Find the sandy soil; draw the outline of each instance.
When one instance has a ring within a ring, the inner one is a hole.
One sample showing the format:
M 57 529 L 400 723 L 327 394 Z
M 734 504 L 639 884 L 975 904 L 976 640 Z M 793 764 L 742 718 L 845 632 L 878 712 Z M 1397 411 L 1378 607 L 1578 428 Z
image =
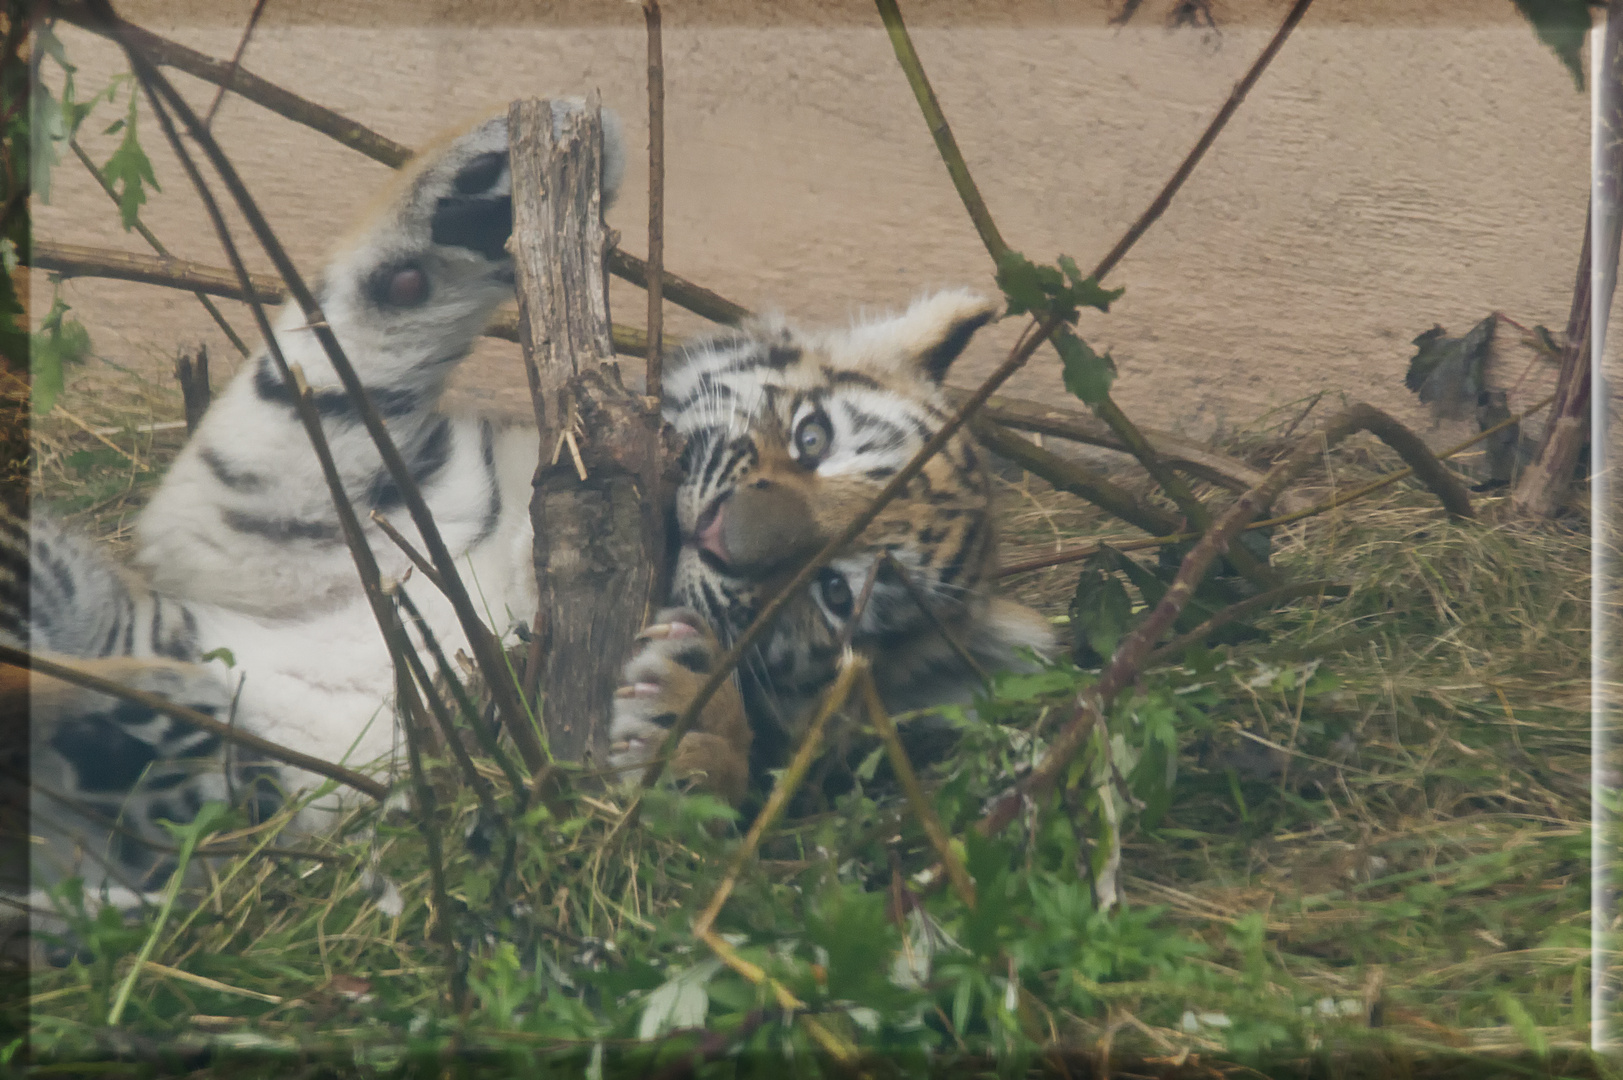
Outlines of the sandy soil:
M 1326 2 L 1312 11 L 1168 212 L 1108 280 L 1128 291 L 1110 315 L 1085 315 L 1081 331 L 1119 362 L 1119 400 L 1141 422 L 1204 437 L 1326 389 L 1428 424 L 1401 383 L 1415 335 L 1437 323 L 1458 334 L 1492 310 L 1560 330 L 1566 321 L 1587 197 L 1589 100 L 1506 1 L 1396 5 Z M 744 304 L 818 322 L 900 305 L 925 287 L 963 283 L 991 289 L 990 265 L 955 195 L 872 8 L 862 3 L 675 3 L 667 11 L 668 266 Z M 1286 6 L 1274 0 L 1217 4 L 1220 31 L 1167 28 L 1165 0 L 1148 0 L 1125 28 L 1105 24 L 1117 4 L 932 4 L 914 19 L 916 41 L 961 146 L 1009 243 L 1040 261 L 1066 252 L 1090 266 L 1146 206 L 1267 39 Z M 631 252 L 645 250 L 644 43 L 639 9 L 629 3 L 322 4 L 278 0 L 269 6 L 243 65 L 409 145 L 523 96 L 597 89 L 624 118 L 635 154 L 623 200 L 609 215 Z M 215 125 L 300 264 L 314 269 L 324 247 L 386 177 L 386 168 L 232 96 Z M 216 359 L 231 350 L 190 296 L 138 285 L 78 279 L 63 288 L 103 357 L 142 371 L 165 372 L 178 348 L 206 341 Z M 39 236 L 144 252 L 71 157 L 58 169 L 51 203 L 35 207 Z M 224 262 L 181 172 L 149 120 L 141 132 L 163 188 L 143 217 L 177 255 L 220 266 Z M 232 54 L 250 3 L 144 3 L 121 5 L 133 20 L 217 57 Z M 480 348 L 459 392 L 492 408 L 526 408 L 515 346 Z M 62 32 L 83 95 L 125 67 L 109 43 L 67 27 Z M 1013 319 L 979 338 L 953 380 L 965 385 L 996 363 L 1017 331 Z M 1011 392 L 1045 399 L 1063 393 L 1051 353 L 1016 378 Z M 100 133 L 122 110 L 102 105 L 83 140 L 99 162 L 117 141 Z M 643 294 L 616 287 L 617 321 L 642 323 Z M 1543 371 L 1521 381 L 1511 407 L 1545 392 Z M 207 106 L 214 87 L 175 76 L 197 105 Z M 224 305 L 237 328 L 252 337 L 245 308 Z M 49 284 L 35 281 L 35 317 L 48 307 Z M 692 331 L 699 321 L 674 312 L 672 330 Z

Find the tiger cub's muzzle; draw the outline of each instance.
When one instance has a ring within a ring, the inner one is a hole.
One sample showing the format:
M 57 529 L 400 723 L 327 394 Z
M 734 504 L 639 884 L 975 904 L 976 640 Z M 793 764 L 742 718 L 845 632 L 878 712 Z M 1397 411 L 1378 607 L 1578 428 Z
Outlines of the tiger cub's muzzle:
M 827 542 L 805 493 L 765 477 L 751 481 L 715 499 L 697 519 L 693 533 L 683 540 L 724 573 L 732 576 L 759 580 L 792 570 Z

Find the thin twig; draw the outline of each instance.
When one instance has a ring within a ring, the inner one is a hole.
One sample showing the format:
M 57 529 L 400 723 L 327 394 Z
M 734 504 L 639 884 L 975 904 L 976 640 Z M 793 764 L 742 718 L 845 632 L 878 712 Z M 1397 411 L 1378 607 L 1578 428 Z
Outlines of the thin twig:
M 227 88 L 240 68 L 242 58 L 268 0 L 256 0 L 236 49 L 229 63 L 215 95 L 203 119 L 204 126 L 209 128 L 223 100 Z
M 1347 596 L 1351 590 L 1345 586 L 1322 580 L 1310 582 L 1289 584 L 1259 594 L 1222 609 L 1190 631 L 1173 639 L 1156 649 L 1145 658 L 1145 666 L 1149 667 L 1175 659 L 1188 648 L 1201 642 L 1219 628 L 1256 612 L 1266 610 L 1286 601 L 1308 596 Z
M 415 628 L 434 661 L 441 677 L 445 682 L 484 752 L 501 767 L 516 795 L 520 814 L 527 806 L 527 793 L 523 779 L 509 755 L 502 750 L 496 734 L 489 726 L 445 655 L 436 637 L 405 590 L 401 589 L 395 593 L 398 601 Z M 432 693 L 425 685 L 425 694 Z
M 385 799 L 390 791 L 387 786 L 360 773 L 267 740 L 159 695 L 136 689 L 4 644 L 0 644 L 0 664 L 28 670 L 146 707 L 268 757 L 341 783 L 378 800 Z
M 714 922 L 735 886 L 745 864 L 754 856 L 764 835 L 782 813 L 821 750 L 825 729 L 830 718 L 845 704 L 858 677 L 867 670 L 866 661 L 847 650 L 841 659 L 839 672 L 808 727 L 792 759 L 780 775 L 766 803 L 734 855 L 726 873 L 709 903 L 694 921 L 693 931 L 723 962 L 749 980 L 770 990 L 781 1008 L 793 1012 L 804 1010 L 806 1005 L 777 980 L 767 975 L 761 968 L 741 958 L 727 942 L 712 930 Z M 800 1022 L 817 1042 L 843 1062 L 853 1059 L 856 1048 L 809 1016 L 800 1015 Z
M 99 35 L 118 38 L 124 45 L 138 49 L 155 65 L 173 68 L 215 85 L 224 86 L 245 98 L 285 118 L 311 128 L 379 162 L 397 168 L 412 157 L 412 149 L 387 138 L 354 121 L 227 62 L 214 58 L 128 22 L 108 22 L 107 9 L 95 0 L 82 3 L 58 3 L 57 8 L 66 20 Z
M 433 682 L 415 649 L 402 654 L 412 677 L 420 691 L 420 699 L 406 701 L 408 705 L 421 708 L 420 702 L 425 702 L 468 786 L 472 788 L 486 818 L 505 830 L 507 821 L 496 806 L 494 790 L 488 779 L 480 773 L 463 743 L 460 734 L 447 708 L 434 687 Z M 397 603 L 407 599 L 404 590 L 397 587 L 392 594 Z M 420 735 L 423 731 L 420 714 L 412 719 Z M 419 632 L 427 630 L 418 617 Z
M 420 552 L 376 509 L 369 514 L 370 519 L 408 558 L 419 573 L 432 585 L 444 595 L 445 590 L 439 575 Z
M 662 17 L 658 0 L 643 0 L 647 37 L 647 84 L 649 127 L 649 144 L 647 294 L 647 348 L 645 394 L 662 401 L 663 321 L 664 192 L 664 76 L 662 53 Z
M 879 13 L 889 35 L 894 51 L 910 85 L 956 190 L 985 246 L 996 263 L 1009 251 L 970 173 L 913 45 L 895 0 L 876 0 Z
M 859 688 L 870 719 L 879 734 L 907 800 L 946 871 L 948 879 L 962 902 L 973 910 L 977 900 L 974 881 L 952 847 L 950 838 L 933 805 L 926 797 L 914 771 L 896 728 L 884 706 L 871 672 L 864 671 Z
M 1008 429 L 992 423 L 983 416 L 971 423 L 971 430 L 983 445 L 1048 482 L 1057 489 L 1075 495 L 1103 508 L 1114 516 L 1151 534 L 1161 534 L 1177 530 L 1181 523 L 1174 515 L 1142 502 L 1130 493 L 1103 476 L 1041 448 Z
M 709 930 L 734 889 L 745 864 L 754 856 L 766 832 L 783 812 L 821 749 L 825 729 L 829 720 L 846 702 L 859 676 L 867 670 L 867 660 L 848 650 L 841 658 L 837 675 L 807 727 L 793 756 L 782 772 L 769 797 L 734 855 L 722 880 L 706 906 L 694 920 L 693 926 L 695 934 L 703 934 Z
M 239 353 L 245 357 L 250 354 L 248 348 L 205 292 L 198 290 L 193 292 L 201 305 Z M 69 138 L 68 145 L 77 158 L 115 205 L 121 205 L 120 197 L 80 145 L 75 138 Z M 169 252 L 145 223 L 137 217 L 132 224 L 136 232 L 162 257 L 169 258 Z M 35 241 L 36 248 L 40 241 Z
M 84 420 L 57 403 L 53 411 L 74 425 L 129 461 L 139 469 L 141 464 L 132 453 L 123 449 L 92 427 Z
M 467 989 L 465 973 L 457 958 L 456 942 L 452 927 L 453 911 L 446 886 L 443 851 L 439 829 L 437 799 L 432 786 L 428 783 L 421 759 L 421 745 L 427 736 L 418 723 L 421 707 L 410 678 L 404 670 L 397 667 L 397 695 L 404 707 L 400 711 L 407 733 L 406 744 L 409 767 L 417 803 L 414 815 L 427 850 L 431 888 L 437 910 L 433 913 L 434 933 L 445 956 L 445 962 L 451 976 L 451 994 L 453 1007 L 460 1011 L 465 1001 Z
M 1249 524 L 1247 530 L 1271 528 L 1315 516 L 1359 499 L 1414 474 L 1413 468 L 1405 467 L 1351 490 L 1303 509 Z M 1000 568 L 992 576 L 1000 577 L 1047 568 L 1087 558 L 1099 550 L 1099 542 L 1067 549 Z M 1449 459 L 1546 408 L 1556 399 L 1552 394 L 1524 410 L 1435 455 L 1438 461 Z M 1152 538 L 1109 541 L 1111 546 L 1124 551 L 1146 549 L 1195 539 L 1198 534 L 1186 532 Z
M 1313 0 L 1296 0 L 1272 39 L 1238 83 L 1195 145 L 1149 206 L 1094 268 L 1092 276 L 1101 282 L 1163 213 L 1186 180 L 1305 14 Z

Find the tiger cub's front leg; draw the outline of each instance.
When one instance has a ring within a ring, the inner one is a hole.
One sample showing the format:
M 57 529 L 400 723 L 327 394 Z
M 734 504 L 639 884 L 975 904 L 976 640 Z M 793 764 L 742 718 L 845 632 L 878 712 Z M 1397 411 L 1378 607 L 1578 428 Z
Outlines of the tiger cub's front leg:
M 686 608 L 663 609 L 637 638 L 637 650 L 624 668 L 625 684 L 617 691 L 610 732 L 610 765 L 614 770 L 634 780 L 634 770 L 650 762 L 669 730 L 693 698 L 724 652 L 700 615 Z M 720 686 L 702 711 L 695 725 L 681 740 L 670 763 L 671 774 L 681 781 L 714 793 L 737 805 L 747 791 L 752 734 L 738 687 L 731 678 Z

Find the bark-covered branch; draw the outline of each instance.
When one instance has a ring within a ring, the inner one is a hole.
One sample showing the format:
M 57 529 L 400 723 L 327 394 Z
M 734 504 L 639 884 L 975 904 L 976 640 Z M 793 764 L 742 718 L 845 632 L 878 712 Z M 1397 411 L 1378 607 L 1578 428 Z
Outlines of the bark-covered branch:
M 613 360 L 601 209 L 601 122 L 595 93 L 583 108 L 573 106 L 554 124 L 555 103 L 533 100 L 513 102 L 509 114 L 514 202 L 514 258 L 520 309 L 518 325 L 540 436 L 541 452 L 532 501 L 543 684 L 548 688 L 543 721 L 554 761 L 606 761 L 607 731 L 621 664 L 648 615 L 651 599 L 663 578 L 666 470 L 675 460 L 657 404 L 624 388 Z
M 64 278 L 92 277 L 131 281 L 178 289 L 236 300 L 245 300 L 243 289 L 232 271 L 166 255 L 146 255 L 35 238 L 28 263 L 32 268 L 59 274 Z M 279 304 L 287 297 L 281 281 L 273 275 L 253 274 L 250 278 L 255 298 L 267 305 Z
M 247 297 L 232 270 L 168 256 L 152 256 L 110 249 L 35 239 L 28 265 L 35 269 L 58 274 L 65 279 L 82 277 L 124 280 L 206 294 L 246 302 Z M 647 336 L 641 328 L 617 325 L 611 328 L 616 355 L 644 356 L 647 348 Z M 275 305 L 286 301 L 286 289 L 275 275 L 250 274 L 254 297 L 262 304 Z M 517 311 L 508 310 L 499 312 L 485 331 L 485 335 L 514 342 L 519 340 Z M 667 336 L 667 349 L 676 343 Z
M 1173 515 L 1144 503 L 1106 478 L 1074 462 L 1068 461 L 989 421 L 983 415 L 971 423 L 971 430 L 983 445 L 1052 484 L 1056 489 L 1068 492 L 1094 503 L 1117 517 L 1155 536 L 1178 531 L 1181 522 Z

